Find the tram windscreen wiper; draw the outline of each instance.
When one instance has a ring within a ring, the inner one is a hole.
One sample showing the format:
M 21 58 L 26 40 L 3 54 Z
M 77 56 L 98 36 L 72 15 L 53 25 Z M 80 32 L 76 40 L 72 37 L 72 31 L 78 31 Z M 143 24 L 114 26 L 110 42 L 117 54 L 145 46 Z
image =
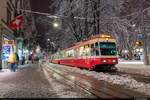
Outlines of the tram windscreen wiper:
M 117 54 L 116 49 L 116 44 L 115 43 L 107 42 L 108 43 L 104 42 L 100 42 L 100 47 L 101 55 L 106 55 L 104 56 L 109 55 L 114 55 L 115 56 Z

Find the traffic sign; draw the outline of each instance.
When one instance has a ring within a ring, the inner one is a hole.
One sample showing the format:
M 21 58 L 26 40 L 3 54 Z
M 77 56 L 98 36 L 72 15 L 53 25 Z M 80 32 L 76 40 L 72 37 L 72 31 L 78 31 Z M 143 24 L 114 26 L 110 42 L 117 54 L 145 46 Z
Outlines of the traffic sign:
M 147 34 L 140 34 L 136 37 L 139 39 L 147 39 Z

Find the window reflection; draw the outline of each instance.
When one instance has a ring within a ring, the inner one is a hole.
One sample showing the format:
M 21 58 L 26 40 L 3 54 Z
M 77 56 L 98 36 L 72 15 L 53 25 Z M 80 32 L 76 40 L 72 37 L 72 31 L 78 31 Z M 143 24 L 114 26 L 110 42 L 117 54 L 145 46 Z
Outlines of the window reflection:
M 99 56 L 99 49 L 98 42 L 96 42 L 95 45 L 96 56 Z
M 117 54 L 116 49 L 116 44 L 114 43 L 108 43 L 100 42 L 100 45 L 101 55 L 116 55 Z
M 94 44 L 91 44 L 91 56 L 95 56 L 95 53 Z

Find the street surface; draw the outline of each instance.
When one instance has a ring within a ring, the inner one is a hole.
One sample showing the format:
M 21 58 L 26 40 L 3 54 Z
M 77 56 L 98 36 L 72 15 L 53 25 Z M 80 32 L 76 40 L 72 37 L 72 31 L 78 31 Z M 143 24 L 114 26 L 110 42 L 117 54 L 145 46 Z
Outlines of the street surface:
M 56 93 L 53 91 L 51 86 L 45 77 L 41 70 L 42 69 L 37 66 L 39 65 L 31 65 L 29 66 L 19 70 L 18 72 L 1 72 L 0 75 L 0 97 L 3 98 L 39 98 L 46 97 L 44 98 L 53 97 L 57 97 Z
M 128 85 L 130 81 L 132 85 L 133 80 L 135 82 L 137 86 L 140 82 L 144 82 L 144 80 L 139 80 L 135 78 L 135 80 L 131 78 L 126 75 L 120 73 L 115 75 L 114 74 L 116 73 L 107 73 L 92 71 L 90 71 L 83 69 L 82 70 L 78 68 L 67 66 L 55 64 L 47 63 L 43 63 L 39 64 L 32 64 L 23 66 L 16 72 L 0 72 L 0 98 L 134 98 L 139 97 L 145 98 L 149 98 L 150 96 L 147 92 L 147 94 L 143 91 L 139 91 L 137 90 L 142 88 L 144 87 L 133 87 L 138 89 L 134 89 L 130 88 L 126 83 L 126 82 L 118 84 L 115 83 L 117 80 L 118 82 L 118 76 L 120 79 L 124 76 L 124 81 L 128 77 Z M 142 83 L 146 86 L 149 86 L 149 80 L 147 83 Z M 111 79 L 115 80 L 114 83 L 111 82 Z M 97 77 L 101 78 L 101 80 L 100 81 Z

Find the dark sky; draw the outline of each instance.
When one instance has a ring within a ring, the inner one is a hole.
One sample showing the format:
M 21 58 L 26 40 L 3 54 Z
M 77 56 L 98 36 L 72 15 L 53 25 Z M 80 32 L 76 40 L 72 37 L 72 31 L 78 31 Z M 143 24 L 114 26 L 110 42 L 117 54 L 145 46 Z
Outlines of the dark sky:
M 51 4 L 51 0 L 31 0 L 31 6 L 33 11 L 43 12 L 48 13 L 49 13 L 49 5 Z

